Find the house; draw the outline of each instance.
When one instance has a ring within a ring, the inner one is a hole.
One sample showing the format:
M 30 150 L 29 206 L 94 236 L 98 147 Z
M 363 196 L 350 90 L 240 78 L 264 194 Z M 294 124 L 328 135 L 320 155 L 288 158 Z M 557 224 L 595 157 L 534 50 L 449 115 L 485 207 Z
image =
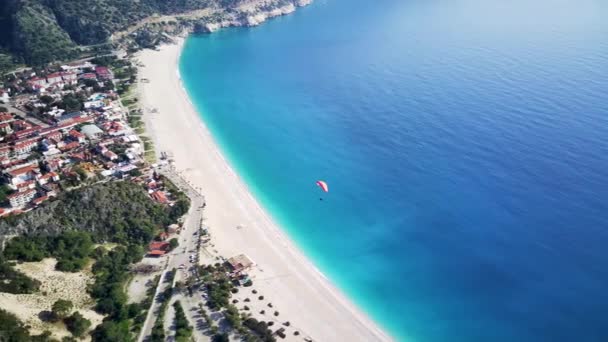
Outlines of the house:
M 80 146 L 81 145 L 77 142 L 71 142 L 69 143 L 57 148 L 62 152 L 66 152 L 74 149 Z
M 102 155 L 106 158 L 111 161 L 114 161 L 118 159 L 118 156 L 113 152 L 107 149 L 105 149 L 102 153 Z
M 248 256 L 244 254 L 241 254 L 234 257 L 228 259 L 227 262 L 228 266 L 235 272 L 241 272 L 254 266 L 255 266 L 255 264 Z
M 109 68 L 103 66 L 99 66 L 95 68 L 95 72 L 99 78 L 99 79 L 104 80 L 109 80 L 113 78 L 112 72 L 109 69 Z
M 0 112 L 0 123 L 7 123 L 15 120 L 12 114 L 5 112 Z
M 33 205 L 37 206 L 41 204 L 43 202 L 49 199 L 49 197 L 47 196 L 43 196 L 36 198 L 31 201 Z
M 164 192 L 160 191 L 155 191 L 150 194 L 150 195 L 154 200 L 162 204 L 166 204 L 169 202 Z
M 45 113 L 46 114 L 53 117 L 57 118 L 62 116 L 65 112 L 65 110 L 57 107 L 53 107 L 51 110 Z
M 30 125 L 30 128 L 19 130 L 15 132 L 14 133 L 15 138 L 20 139 L 38 135 L 40 132 L 40 127 L 38 126 L 31 127 Z M 14 129 L 14 124 L 13 127 Z
M 2 146 L 4 147 L 0 147 L 0 157 L 4 158 L 9 156 L 10 155 L 11 147 L 9 146 Z
M 92 124 L 88 125 L 86 125 L 82 127 L 81 131 L 88 139 L 93 140 L 98 140 L 103 135 L 103 131 L 97 126 Z
M 85 135 L 75 130 L 70 130 L 68 134 L 69 135 L 71 139 L 80 143 L 84 143 L 86 140 Z
M 150 257 L 160 257 L 166 254 L 166 251 L 158 250 L 153 250 L 151 251 L 150 251 L 146 254 Z
M 151 242 L 149 245 L 149 250 L 152 251 L 154 250 L 167 251 L 170 249 L 170 244 L 167 242 L 161 241 L 163 242 Z
M 20 166 L 16 168 L 5 170 L 4 175 L 9 183 L 15 186 L 18 184 L 35 179 L 40 172 L 40 170 L 36 164 L 28 164 L 30 165 Z
M 7 122 L 2 122 L 4 123 L 0 123 L 0 133 L 2 133 L 6 135 L 11 134 L 13 131 L 9 123 Z
M 70 72 L 62 72 L 60 74 L 64 82 L 68 84 L 75 84 L 77 81 L 77 77 L 76 73 Z
M 62 82 L 62 74 L 58 72 L 56 73 L 54 73 L 47 75 L 46 79 L 49 84 L 59 83 Z
M 179 232 L 179 225 L 175 224 L 172 224 L 168 226 L 167 231 L 169 234 L 173 234 Z
M 35 197 L 37 193 L 35 189 L 31 189 L 23 192 L 18 192 L 8 196 L 9 202 L 12 208 L 19 208 L 24 206 L 30 202 Z
M 94 73 L 85 73 L 78 76 L 78 79 L 91 80 L 97 80 L 97 75 Z
M 14 120 L 12 124 L 13 128 L 18 131 L 27 129 L 32 128 L 32 125 L 26 121 L 24 120 Z
M 35 139 L 31 139 L 29 140 L 17 141 L 13 147 L 13 151 L 17 154 L 23 154 L 28 153 L 37 148 L 39 142 Z
M 16 185 L 16 189 L 18 192 L 22 192 L 30 190 L 35 188 L 36 182 L 32 180 L 31 181 L 27 181 Z
M 59 181 L 60 178 L 58 174 L 54 172 L 50 172 L 38 177 L 38 181 L 37 179 L 39 185 L 44 185 L 50 182 L 55 181 L 53 182 Z
M 38 77 L 34 77 L 30 79 L 29 79 L 27 83 L 31 86 L 30 87 L 34 88 L 39 87 L 37 88 L 44 87 L 48 84 L 47 83 L 46 79 Z
M 10 99 L 10 95 L 9 91 L 4 89 L 0 88 L 0 103 L 8 103 Z

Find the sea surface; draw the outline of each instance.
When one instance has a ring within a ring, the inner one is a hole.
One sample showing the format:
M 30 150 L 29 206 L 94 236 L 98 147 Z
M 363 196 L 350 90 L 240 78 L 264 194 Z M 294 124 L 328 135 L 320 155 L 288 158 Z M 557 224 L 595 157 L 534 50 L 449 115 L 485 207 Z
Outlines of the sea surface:
M 255 28 L 238 28 L 189 38 L 181 57 L 180 72 L 193 102 L 226 156 L 270 214 L 317 266 L 363 310 L 399 341 L 516 341 L 608 341 L 608 0 L 317 0 L 313 5 Z M 314 183 L 320 179 L 327 181 L 330 191 L 325 195 Z

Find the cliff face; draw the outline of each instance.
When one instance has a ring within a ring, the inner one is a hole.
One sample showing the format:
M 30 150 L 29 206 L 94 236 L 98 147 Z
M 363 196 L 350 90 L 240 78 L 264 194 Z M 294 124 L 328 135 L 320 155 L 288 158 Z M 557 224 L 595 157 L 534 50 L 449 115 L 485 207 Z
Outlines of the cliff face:
M 225 27 L 239 27 L 243 26 L 248 27 L 256 26 L 271 18 L 289 14 L 295 11 L 299 7 L 305 6 L 310 4 L 312 0 L 266 0 L 262 1 L 252 1 L 237 7 L 235 11 L 223 11 L 222 16 L 211 20 L 204 18 L 194 28 L 194 32 L 203 33 L 210 33 Z

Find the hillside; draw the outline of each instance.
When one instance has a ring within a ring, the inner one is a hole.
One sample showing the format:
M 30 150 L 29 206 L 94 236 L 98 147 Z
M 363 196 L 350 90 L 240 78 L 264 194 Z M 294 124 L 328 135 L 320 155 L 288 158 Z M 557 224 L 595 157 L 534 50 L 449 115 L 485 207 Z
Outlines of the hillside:
M 172 15 L 205 9 L 219 10 L 228 13 L 238 13 L 240 8 L 249 8 L 253 6 L 263 10 L 302 3 L 298 0 L 142 0 L 138 1 L 128 0 L 1 0 L 0 5 L 0 46 L 0 70 L 9 68 L 11 64 L 20 63 L 38 65 L 57 60 L 65 60 L 79 55 L 80 51 L 79 47 L 107 43 L 113 33 L 125 30 L 145 18 L 155 15 Z
M 40 208 L 15 217 L 11 216 L 0 219 L 0 240 L 3 236 L 22 235 L 56 235 L 61 232 L 77 230 L 92 233 L 96 242 L 110 241 L 120 243 L 148 243 L 152 238 L 155 230 L 171 223 L 186 212 L 188 204 L 186 199 L 170 208 L 166 208 L 152 201 L 141 186 L 128 182 L 112 182 L 87 187 L 62 194 L 56 201 L 50 202 Z

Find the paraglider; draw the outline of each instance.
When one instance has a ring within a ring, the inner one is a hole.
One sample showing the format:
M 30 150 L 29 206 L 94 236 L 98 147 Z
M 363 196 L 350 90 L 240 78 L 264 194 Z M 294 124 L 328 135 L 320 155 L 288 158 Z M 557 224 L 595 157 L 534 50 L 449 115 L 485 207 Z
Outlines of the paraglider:
M 316 185 L 320 188 L 326 193 L 330 192 L 328 186 L 326 182 L 321 180 L 318 180 L 316 183 Z M 322 201 L 323 199 L 321 196 L 320 200 Z

